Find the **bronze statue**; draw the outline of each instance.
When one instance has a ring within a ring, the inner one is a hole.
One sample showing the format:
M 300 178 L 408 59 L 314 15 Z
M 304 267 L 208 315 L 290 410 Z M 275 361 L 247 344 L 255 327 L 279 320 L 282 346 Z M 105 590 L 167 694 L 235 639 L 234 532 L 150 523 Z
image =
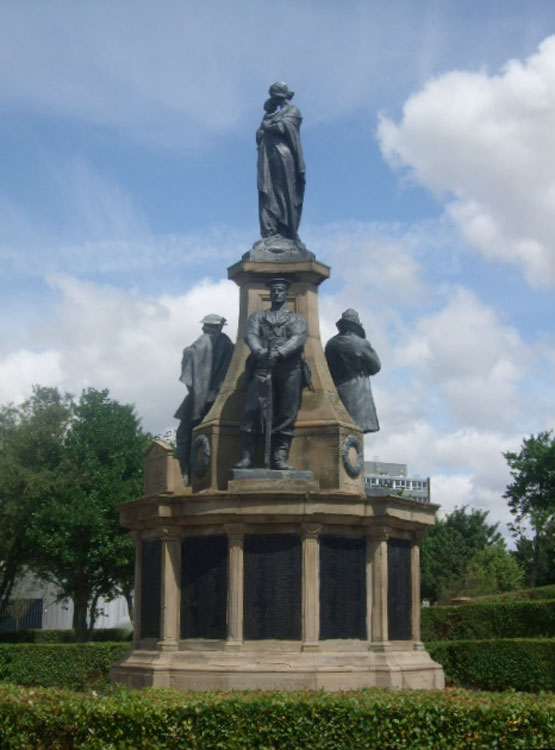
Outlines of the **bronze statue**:
M 379 430 L 379 424 L 373 398 L 369 376 L 374 375 L 380 371 L 381 365 L 378 355 L 367 340 L 357 312 L 352 309 L 347 309 L 336 324 L 339 333 L 329 340 L 325 348 L 325 354 L 334 383 L 341 398 L 352 419 L 365 432 L 374 432 Z
M 279 470 L 290 470 L 287 461 L 297 415 L 301 400 L 302 388 L 310 382 L 308 367 L 301 356 L 307 336 L 307 324 L 303 317 L 290 311 L 285 307 L 290 281 L 285 278 L 274 278 L 266 284 L 270 289 L 271 307 L 268 311 L 253 313 L 248 320 L 245 338 L 251 351 L 246 366 L 248 385 L 245 412 L 241 425 L 242 441 L 241 457 L 235 468 L 250 468 L 253 462 L 257 437 L 265 436 L 265 467 Z
M 286 83 L 278 82 L 271 85 L 269 91 L 270 97 L 264 105 L 265 115 L 256 134 L 258 153 L 258 182 L 260 231 L 263 238 L 273 237 L 297 240 L 303 203 L 305 184 L 305 169 L 299 132 L 302 119 L 299 110 L 289 102 L 295 93 L 289 90 Z
M 188 393 L 173 417 L 181 421 L 176 431 L 177 447 L 177 456 L 186 484 L 189 479 L 192 429 L 203 420 L 214 402 L 220 386 L 224 379 L 235 347 L 229 338 L 222 330 L 226 322 L 225 318 L 211 313 L 202 319 L 202 335 L 192 344 L 183 350 L 180 379 L 188 389 Z

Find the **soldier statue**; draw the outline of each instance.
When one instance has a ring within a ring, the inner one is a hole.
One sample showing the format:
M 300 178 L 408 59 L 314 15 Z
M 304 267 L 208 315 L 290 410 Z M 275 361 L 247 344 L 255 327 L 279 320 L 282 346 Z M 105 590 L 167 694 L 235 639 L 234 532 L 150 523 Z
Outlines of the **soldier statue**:
M 379 431 L 379 424 L 372 394 L 369 376 L 374 375 L 380 371 L 381 365 L 378 355 L 367 340 L 357 312 L 352 309 L 347 309 L 336 324 L 339 332 L 327 342 L 325 354 L 332 377 L 340 397 L 352 419 L 365 433 Z
M 265 448 L 265 467 L 279 470 L 291 470 L 287 462 L 303 387 L 310 384 L 310 377 L 307 363 L 301 358 L 307 335 L 307 324 L 303 317 L 288 310 L 285 306 L 291 282 L 285 278 L 272 278 L 267 285 L 270 289 L 271 309 L 253 314 L 248 318 L 245 339 L 251 351 L 246 364 L 246 375 L 248 383 L 245 412 L 241 425 L 242 451 L 240 459 L 234 468 L 243 469 L 250 468 L 253 464 L 257 437 L 264 436 Z
M 226 322 L 225 318 L 211 313 L 202 319 L 202 335 L 192 344 L 183 350 L 180 379 L 188 389 L 188 393 L 173 417 L 181 421 L 176 431 L 177 445 L 177 456 L 185 482 L 189 482 L 192 431 L 204 418 L 214 402 L 220 386 L 224 379 L 235 347 L 229 338 L 222 330 Z

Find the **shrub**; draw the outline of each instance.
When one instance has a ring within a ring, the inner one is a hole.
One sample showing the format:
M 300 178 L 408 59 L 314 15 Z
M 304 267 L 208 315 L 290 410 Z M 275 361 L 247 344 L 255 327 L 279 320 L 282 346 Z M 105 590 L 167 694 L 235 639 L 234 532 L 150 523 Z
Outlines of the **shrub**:
M 555 637 L 555 600 L 540 601 L 524 600 L 504 601 L 484 602 L 454 606 L 436 606 L 422 609 L 422 640 L 427 641 L 473 639 Z
M 55 690 L 31 690 L 11 686 L 0 688 L 0 746 L 5 750 L 35 747 L 40 749 L 121 750 L 185 748 L 192 750 L 278 750 L 342 750 L 442 748 L 471 750 L 495 748 L 542 748 L 555 746 L 554 695 L 528 696 L 520 694 L 486 694 L 455 690 L 444 692 L 419 692 L 370 690 L 343 694 L 306 693 L 182 694 L 164 690 L 129 691 L 121 689 L 105 696 L 65 693 Z
M 555 639 L 499 639 L 490 640 L 447 641 L 427 643 L 426 647 L 433 658 L 443 666 L 448 684 L 490 690 L 498 690 L 513 689 L 521 691 L 555 690 Z
M 110 668 L 115 662 L 123 658 L 129 649 L 129 644 L 124 643 L 52 644 L 0 644 L 0 680 L 4 683 L 13 683 L 21 685 L 48 687 L 56 687 L 80 690 L 92 687 L 104 687 L 108 686 Z
M 555 599 L 555 584 L 552 584 L 538 587 L 505 592 L 497 594 L 491 594 L 475 598 L 475 601 L 479 602 L 484 601 L 504 601 L 510 599 L 525 599 L 542 600 Z
M 74 630 L 54 630 L 32 629 L 24 629 L 16 631 L 0 631 L 0 643 L 77 643 L 77 637 Z M 90 640 L 94 642 L 100 641 L 119 642 L 132 640 L 132 631 L 122 628 L 106 628 L 92 631 Z

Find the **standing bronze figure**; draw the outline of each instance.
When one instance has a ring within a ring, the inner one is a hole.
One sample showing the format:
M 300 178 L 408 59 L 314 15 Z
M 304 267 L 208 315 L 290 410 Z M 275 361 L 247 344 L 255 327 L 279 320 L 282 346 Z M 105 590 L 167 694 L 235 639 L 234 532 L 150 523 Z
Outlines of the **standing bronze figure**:
M 305 186 L 305 170 L 300 137 L 300 127 L 302 119 L 299 111 L 291 102 L 294 92 L 290 91 L 286 83 L 278 82 L 272 85 L 269 90 L 270 97 L 264 105 L 266 113 L 256 134 L 258 150 L 258 183 L 260 231 L 263 238 L 277 237 L 292 240 L 298 240 L 298 229 L 301 217 Z
M 369 376 L 374 375 L 380 371 L 381 365 L 378 355 L 367 340 L 357 312 L 352 309 L 347 309 L 336 324 L 339 333 L 328 341 L 325 350 L 326 357 L 333 381 L 342 400 L 353 421 L 361 428 L 364 433 L 379 431 L 379 424 L 373 398 Z
M 308 385 L 308 376 L 302 354 L 307 335 L 307 324 L 303 317 L 290 311 L 285 307 L 290 281 L 284 278 L 275 278 L 268 282 L 272 306 L 269 310 L 252 314 L 248 320 L 245 338 L 251 351 L 246 366 L 248 385 L 245 412 L 241 425 L 242 441 L 242 455 L 235 468 L 250 468 L 253 463 L 257 437 L 265 436 L 265 467 L 280 470 L 290 470 L 287 460 L 301 398 L 303 385 Z
M 234 349 L 234 345 L 222 329 L 226 322 L 225 318 L 211 313 L 201 320 L 203 334 L 183 350 L 180 379 L 188 389 L 188 393 L 173 416 L 181 422 L 176 432 L 177 454 L 184 480 L 188 483 L 190 470 L 191 439 L 193 428 L 200 423 L 213 404 L 221 384 L 225 377 Z

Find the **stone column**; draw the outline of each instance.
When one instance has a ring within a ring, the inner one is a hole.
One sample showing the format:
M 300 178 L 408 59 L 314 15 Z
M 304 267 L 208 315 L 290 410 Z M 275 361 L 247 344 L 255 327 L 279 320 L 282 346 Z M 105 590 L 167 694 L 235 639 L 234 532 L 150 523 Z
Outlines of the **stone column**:
M 135 546 L 134 584 L 133 607 L 133 649 L 139 648 L 141 633 L 141 592 L 142 570 L 142 536 L 140 530 L 131 530 L 128 535 L 133 539 Z
M 229 567 L 227 613 L 228 633 L 226 648 L 233 649 L 239 648 L 243 642 L 243 601 L 244 581 L 243 554 L 244 528 L 243 524 L 229 524 L 224 527 L 228 537 L 229 547 Z
M 368 536 L 369 556 L 371 560 L 372 594 L 369 603 L 371 607 L 371 642 L 368 647 L 373 650 L 390 650 L 388 631 L 388 551 L 387 544 L 388 534 L 386 529 L 382 528 L 371 529 Z
M 160 650 L 165 651 L 177 650 L 180 633 L 181 549 L 181 537 L 179 533 L 179 527 L 167 527 L 161 529 L 160 537 L 161 541 L 161 615 L 160 630 L 161 638 L 157 645 Z
M 422 536 L 422 532 L 416 531 L 413 535 L 411 547 L 411 589 L 412 599 L 411 603 L 412 633 L 413 646 L 415 650 L 423 650 L 424 647 L 421 641 L 421 595 L 420 588 L 421 584 L 420 575 L 420 543 Z
M 303 524 L 303 552 L 302 585 L 302 600 L 303 604 L 302 625 L 303 650 L 319 650 L 319 621 L 320 617 L 319 598 L 320 583 L 319 578 L 319 551 L 318 536 L 321 530 L 321 524 Z
M 374 599 L 373 588 L 374 586 L 373 581 L 374 569 L 373 565 L 374 551 L 374 540 L 368 532 L 366 539 L 365 559 L 366 567 L 366 617 L 367 639 L 370 644 L 373 640 L 373 605 Z

